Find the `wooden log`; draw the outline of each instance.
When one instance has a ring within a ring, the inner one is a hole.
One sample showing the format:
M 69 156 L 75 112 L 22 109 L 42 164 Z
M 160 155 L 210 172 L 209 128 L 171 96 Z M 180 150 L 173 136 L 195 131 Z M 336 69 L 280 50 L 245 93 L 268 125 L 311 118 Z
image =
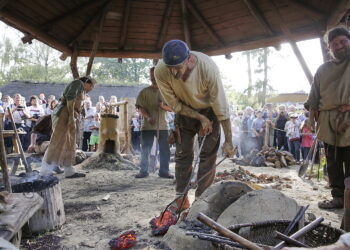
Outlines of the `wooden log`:
M 205 215 L 201 213 L 199 213 L 197 217 L 197 219 L 211 228 L 220 233 L 226 237 L 230 238 L 230 239 L 235 241 L 248 248 L 248 249 L 257 250 L 261 250 L 263 249 L 254 243 L 246 239 L 224 227 Z
M 31 232 L 33 233 L 37 233 L 55 229 L 57 227 L 62 225 L 66 221 L 64 208 L 60 183 L 59 183 L 51 187 L 47 188 L 41 191 L 37 192 L 44 200 L 42 208 L 35 213 L 29 221 L 28 225 Z
M 2 212 L 0 218 L 0 237 L 8 240 L 12 239 L 15 235 L 42 205 L 44 201 L 38 194 L 32 193 L 24 195 L 23 193 L 11 193 L 7 200 L 7 203 L 9 208 Z
M 3 180 L 5 188 L 5 190 L 6 190 L 11 193 L 12 192 L 11 187 L 8 170 L 6 154 L 5 150 L 5 146 L 3 136 L 3 118 L 4 114 L 0 114 L 0 163 L 3 176 Z

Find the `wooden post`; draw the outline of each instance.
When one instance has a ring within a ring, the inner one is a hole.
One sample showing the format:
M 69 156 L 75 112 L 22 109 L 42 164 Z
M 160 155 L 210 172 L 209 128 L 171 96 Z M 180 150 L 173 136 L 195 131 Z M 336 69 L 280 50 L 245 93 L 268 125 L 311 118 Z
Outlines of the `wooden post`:
M 4 142 L 3 131 L 3 120 L 4 114 L 0 114 L 0 155 L 0 163 L 3 176 L 3 183 L 4 181 L 5 190 L 6 190 L 11 193 L 12 192 L 10 180 L 8 172 L 8 168 L 7 163 L 6 154 Z
M 269 142 L 270 130 L 270 126 L 269 122 L 264 123 L 266 124 L 265 131 L 264 142 L 264 146 L 269 146 Z
M 188 18 L 186 5 L 185 1 L 187 0 L 180 0 L 181 4 L 182 15 L 183 29 L 185 40 L 185 41 L 190 49 L 191 49 L 190 30 L 189 32 Z
M 113 1 L 109 1 L 109 3 L 105 5 L 105 6 L 102 13 L 101 13 L 98 29 L 95 34 L 95 38 L 93 43 L 93 47 L 92 48 L 91 53 L 88 64 L 87 65 L 86 74 L 88 77 L 91 73 L 91 71 L 94 59 L 99 45 L 100 37 L 103 27 L 105 20 L 106 15 L 108 10 L 109 10 L 110 4 Z
M 275 12 L 279 21 L 279 24 L 282 31 L 286 37 L 292 48 L 292 49 L 296 56 L 310 84 L 311 85 L 313 81 L 313 77 L 310 70 L 307 65 L 305 60 L 300 51 L 295 41 L 291 32 L 285 23 L 286 23 L 275 2 L 277 0 L 270 0 L 270 1 L 274 8 L 274 12 Z
M 71 58 L 70 65 L 72 73 L 74 79 L 78 79 L 79 78 L 79 74 L 77 64 L 78 52 L 78 48 L 77 48 L 78 46 L 76 42 L 74 45 L 73 55 L 72 53 Z
M 297 45 L 296 42 L 290 39 L 289 42 L 292 48 L 292 49 L 296 56 L 307 78 L 310 84 L 311 85 L 313 81 L 313 77 L 311 72 L 308 66 Z
M 128 110 L 128 103 L 127 101 L 124 105 L 124 125 L 125 139 L 125 143 L 123 151 L 128 154 L 130 146 L 129 139 L 129 127 Z
M 25 167 L 25 169 L 27 173 L 32 172 L 32 170 L 31 168 L 28 164 L 25 157 L 22 145 L 20 141 L 20 140 L 15 123 L 14 122 L 12 114 L 10 109 L 8 106 L 8 112 L 13 128 L 18 145 L 19 150 L 20 152 L 21 158 Z

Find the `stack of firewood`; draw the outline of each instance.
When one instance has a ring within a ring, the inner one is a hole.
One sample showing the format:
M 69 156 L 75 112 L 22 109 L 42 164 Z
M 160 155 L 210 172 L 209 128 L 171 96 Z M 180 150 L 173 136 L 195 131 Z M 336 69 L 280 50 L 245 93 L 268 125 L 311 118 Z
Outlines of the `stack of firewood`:
M 236 163 L 236 164 L 250 166 L 268 166 L 276 168 L 281 168 L 297 164 L 297 163 L 293 156 L 290 152 L 278 150 L 272 147 L 268 147 L 264 146 L 262 150 L 258 151 L 257 149 L 253 150 L 242 159 L 232 159 L 232 161 Z
M 265 164 L 272 167 L 279 168 L 285 167 L 296 164 L 296 161 L 291 153 L 287 151 L 282 151 L 274 149 L 276 148 L 271 147 L 267 147 L 260 151 L 261 152 L 262 152 L 265 158 Z

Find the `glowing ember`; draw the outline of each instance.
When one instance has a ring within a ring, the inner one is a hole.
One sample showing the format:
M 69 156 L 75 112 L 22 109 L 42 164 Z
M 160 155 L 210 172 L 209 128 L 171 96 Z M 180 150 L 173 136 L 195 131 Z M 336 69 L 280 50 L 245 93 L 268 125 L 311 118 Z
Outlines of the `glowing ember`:
M 166 211 L 163 216 L 162 221 L 161 218 L 162 215 L 161 215 L 152 219 L 150 222 L 152 230 L 152 233 L 154 236 L 163 235 L 168 231 L 169 227 L 175 224 L 176 224 L 177 218 L 175 214 L 170 211 Z
M 109 242 L 110 247 L 114 250 L 125 249 L 129 248 L 135 245 L 136 243 L 136 232 L 132 230 L 130 231 L 125 232 L 118 237 L 113 239 Z

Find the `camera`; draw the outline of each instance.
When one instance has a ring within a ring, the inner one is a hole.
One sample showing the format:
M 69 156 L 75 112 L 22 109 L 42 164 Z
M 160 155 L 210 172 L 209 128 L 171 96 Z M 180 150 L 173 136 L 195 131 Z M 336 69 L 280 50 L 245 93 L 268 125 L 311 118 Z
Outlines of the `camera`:
M 23 106 L 17 106 L 17 110 L 22 110 L 26 107 Z

